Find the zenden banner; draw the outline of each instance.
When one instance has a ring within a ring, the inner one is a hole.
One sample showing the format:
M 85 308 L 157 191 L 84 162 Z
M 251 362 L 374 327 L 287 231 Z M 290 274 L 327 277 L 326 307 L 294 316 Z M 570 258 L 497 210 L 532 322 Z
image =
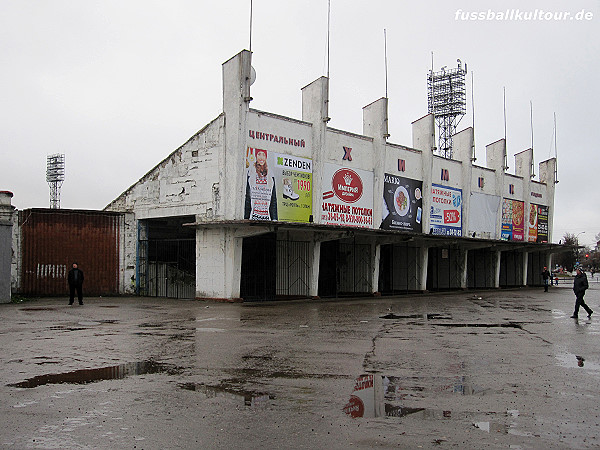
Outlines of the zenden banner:
M 246 168 L 246 184 L 244 218 L 252 220 L 282 221 L 295 222 L 309 222 L 312 211 L 312 160 L 250 147 L 247 147 L 245 164 Z

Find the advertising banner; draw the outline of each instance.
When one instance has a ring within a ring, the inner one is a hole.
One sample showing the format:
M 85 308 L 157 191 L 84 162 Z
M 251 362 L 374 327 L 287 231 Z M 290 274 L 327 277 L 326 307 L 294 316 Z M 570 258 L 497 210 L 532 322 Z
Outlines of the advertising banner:
M 528 242 L 548 242 L 548 207 L 531 203 L 530 205 L 529 226 L 529 233 Z
M 502 221 L 501 240 L 507 240 L 524 241 L 524 202 L 510 199 L 503 199 L 502 208 Z
M 373 228 L 373 173 L 363 170 L 346 168 L 325 162 L 323 173 L 323 188 L 321 210 L 321 220 L 323 224 L 368 228 Z
M 430 226 L 433 234 L 439 235 L 458 236 L 462 236 L 462 190 L 450 187 L 432 184 L 431 195 L 431 203 Z
M 538 205 L 538 219 L 537 230 L 538 242 L 548 242 L 548 222 L 549 206 Z
M 470 197 L 469 212 L 469 228 L 468 233 L 471 234 L 474 232 L 478 234 L 478 237 L 496 239 L 496 221 L 499 205 L 500 207 L 500 197 L 492 195 L 473 192 Z
M 282 221 L 295 222 L 308 222 L 312 213 L 312 160 L 250 147 L 247 147 L 245 164 L 246 168 L 246 184 L 244 218 L 252 220 Z
M 384 177 L 384 182 L 383 201 L 381 229 L 412 231 L 421 233 L 422 229 L 421 221 L 422 217 L 422 181 L 414 180 L 386 173 Z

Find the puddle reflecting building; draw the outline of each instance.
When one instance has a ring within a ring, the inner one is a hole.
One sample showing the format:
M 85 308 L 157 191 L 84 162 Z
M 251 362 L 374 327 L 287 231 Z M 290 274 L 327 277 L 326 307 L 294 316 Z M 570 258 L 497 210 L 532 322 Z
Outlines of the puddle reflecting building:
M 532 178 L 533 150 L 529 148 L 515 155 L 515 174 L 506 173 L 506 142 L 502 139 L 486 146 L 486 166 L 475 165 L 472 156 L 474 133 L 470 127 L 454 135 L 453 160 L 435 155 L 435 121 L 431 113 L 412 123 L 413 137 L 410 146 L 388 142 L 388 98 L 381 98 L 364 107 L 362 135 L 328 127 L 329 78 L 322 77 L 302 88 L 302 116 L 296 119 L 250 108 L 253 77 L 250 52 L 244 50 L 223 64 L 223 112 L 110 203 L 104 211 L 121 214 L 118 266 L 119 293 L 135 291 L 142 295 L 234 300 L 262 300 L 289 297 L 310 298 L 349 295 L 395 294 L 431 290 L 533 285 L 541 284 L 540 273 L 558 246 L 551 244 L 556 161 L 555 157 L 539 163 L 539 181 Z

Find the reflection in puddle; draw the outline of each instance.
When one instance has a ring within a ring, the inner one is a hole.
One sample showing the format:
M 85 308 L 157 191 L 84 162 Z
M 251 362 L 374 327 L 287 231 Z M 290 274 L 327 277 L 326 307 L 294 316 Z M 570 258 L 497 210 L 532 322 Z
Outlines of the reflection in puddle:
M 490 433 L 496 433 L 509 434 L 524 437 L 528 437 L 537 436 L 532 433 L 521 431 L 517 429 L 518 425 L 516 421 L 519 416 L 519 410 L 510 410 L 506 412 L 506 416 L 510 417 L 511 419 L 510 423 L 507 424 L 499 422 L 487 421 L 474 422 L 473 425 L 477 428 L 483 431 Z
M 425 415 L 435 414 L 422 408 L 414 408 L 397 405 L 398 402 L 404 401 L 416 392 L 422 392 L 426 388 L 412 385 L 414 379 L 398 377 L 392 377 L 370 374 L 364 374 L 357 378 L 353 391 L 348 402 L 343 409 L 345 413 L 354 418 L 362 417 L 369 418 L 385 416 L 390 417 L 403 417 L 410 414 L 421 413 Z M 445 378 L 439 386 L 431 386 L 431 390 L 437 392 L 446 391 L 461 395 L 469 395 L 484 394 L 487 390 L 465 382 L 467 377 L 461 376 Z M 451 411 L 442 411 L 442 418 L 451 418 Z
M 47 384 L 59 384 L 64 383 L 83 384 L 105 380 L 120 379 L 130 376 L 165 372 L 172 374 L 179 372 L 176 368 L 150 360 L 148 361 L 136 362 L 94 369 L 84 369 L 58 374 L 49 374 L 37 376 L 18 383 L 7 385 L 11 387 L 28 388 L 33 388 Z
M 255 408 L 266 408 L 269 404 L 269 400 L 273 399 L 274 397 L 264 393 L 260 393 L 230 388 L 215 386 L 210 386 L 199 383 L 182 383 L 177 385 L 183 389 L 199 392 L 208 398 L 221 397 L 237 400 L 245 406 L 249 406 Z
M 582 356 L 564 352 L 555 354 L 559 366 L 570 368 L 583 368 L 593 372 L 600 372 L 600 364 L 588 361 Z

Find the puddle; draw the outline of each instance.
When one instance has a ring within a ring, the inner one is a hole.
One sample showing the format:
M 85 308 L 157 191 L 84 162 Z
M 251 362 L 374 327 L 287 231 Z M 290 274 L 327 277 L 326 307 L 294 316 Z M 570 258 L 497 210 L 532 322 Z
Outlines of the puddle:
M 582 356 L 564 352 L 565 353 L 560 353 L 554 355 L 557 360 L 559 365 L 563 367 L 572 368 L 583 369 L 595 372 L 600 372 L 600 364 L 586 360 L 586 358 Z
M 60 384 L 64 383 L 77 384 L 85 384 L 104 380 L 121 379 L 130 376 L 148 374 L 161 373 L 176 374 L 180 370 L 172 366 L 149 360 L 147 361 L 127 363 L 113 366 L 91 369 L 82 369 L 64 373 L 40 375 L 23 381 L 18 383 L 6 385 L 10 387 L 27 388 L 33 388 L 48 384 Z
M 416 314 L 402 315 L 398 315 L 391 313 L 389 313 L 379 318 L 386 319 L 395 319 L 393 320 L 402 319 L 415 319 L 438 320 L 451 320 L 453 317 L 437 313 L 425 314 Z
M 210 386 L 199 383 L 181 383 L 177 385 L 182 389 L 199 392 L 208 398 L 223 397 L 233 399 L 238 401 L 245 406 L 256 408 L 265 408 L 269 405 L 269 401 L 276 397 L 265 393 L 248 391 L 232 388 L 234 387 Z
M 224 332 L 225 330 L 226 329 L 218 328 L 196 328 L 196 331 L 205 332 Z
M 398 402 L 404 402 L 408 399 L 421 398 L 423 391 L 428 390 L 432 392 L 447 392 L 459 395 L 482 395 L 486 393 L 487 389 L 468 383 L 465 376 L 436 377 L 431 382 L 427 382 L 427 387 L 415 385 L 415 381 L 425 382 L 422 378 L 391 377 L 372 374 L 363 374 L 356 379 L 354 389 L 348 402 L 342 410 L 353 418 L 363 417 L 367 418 L 382 417 L 402 417 L 417 413 L 429 416 L 435 413 L 430 410 L 399 405 Z M 451 412 L 443 411 L 442 417 L 451 418 Z
M 509 328 L 522 329 L 522 324 L 515 322 L 509 322 L 507 323 L 449 323 L 440 323 L 434 325 L 449 327 L 474 327 L 495 328 Z
M 94 326 L 102 324 L 100 323 L 102 322 L 92 321 L 82 321 L 77 323 L 79 324 L 77 325 L 88 326 Z

